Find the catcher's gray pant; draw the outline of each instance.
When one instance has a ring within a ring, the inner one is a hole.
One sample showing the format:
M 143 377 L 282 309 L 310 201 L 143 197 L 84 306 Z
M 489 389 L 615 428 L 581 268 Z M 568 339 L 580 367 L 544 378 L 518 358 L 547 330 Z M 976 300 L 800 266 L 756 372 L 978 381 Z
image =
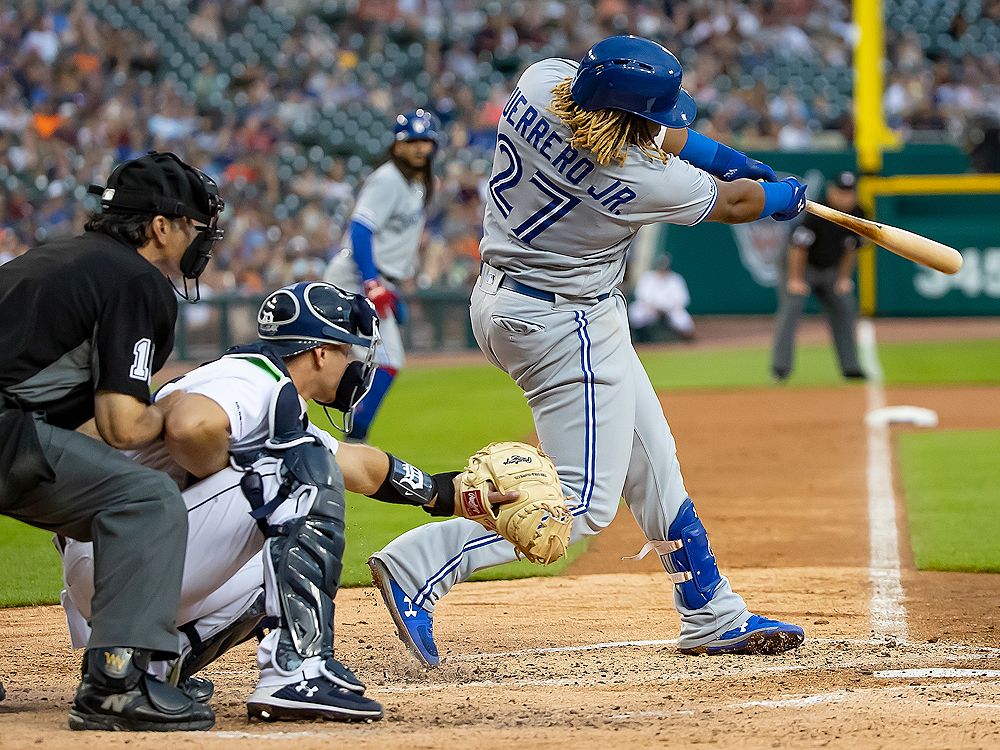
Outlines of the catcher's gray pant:
M 93 542 L 94 553 L 91 595 L 87 603 L 92 629 L 87 647 L 132 647 L 177 654 L 179 637 L 175 625 L 187 536 L 187 518 L 179 489 L 166 474 L 135 463 L 107 445 L 79 433 L 36 422 L 39 444 L 56 477 L 14 500 L 0 500 L 0 513 L 80 542 Z
M 525 392 L 542 448 L 551 456 L 571 499 L 574 521 L 571 542 L 597 533 L 614 519 L 622 495 L 648 540 L 668 540 L 667 530 L 687 496 L 676 454 L 676 447 L 658 399 L 630 342 L 625 302 L 618 293 L 594 304 L 578 304 L 558 298 L 554 304 L 498 287 L 502 275 L 496 273 L 490 286 L 480 279 L 472 296 L 471 311 L 474 334 L 487 359 L 510 375 Z M 457 519 L 421 526 L 402 535 L 376 554 L 414 603 L 431 611 L 439 598 L 478 569 L 515 560 L 513 546 L 469 519 Z M 706 643 L 747 617 L 747 607 L 723 576 L 709 604 L 696 610 L 686 608 L 675 588 L 674 601 L 682 622 L 679 646 L 692 647 Z
M 804 276 L 812 294 L 818 298 L 824 309 L 842 372 L 859 371 L 856 337 L 856 308 L 853 294 L 836 294 L 835 287 L 838 271 L 837 267 L 823 268 L 807 265 Z M 788 373 L 792 371 L 796 331 L 809 295 L 789 294 L 783 276 L 779 289 L 779 309 L 777 314 L 772 362 L 772 369 L 777 372 Z

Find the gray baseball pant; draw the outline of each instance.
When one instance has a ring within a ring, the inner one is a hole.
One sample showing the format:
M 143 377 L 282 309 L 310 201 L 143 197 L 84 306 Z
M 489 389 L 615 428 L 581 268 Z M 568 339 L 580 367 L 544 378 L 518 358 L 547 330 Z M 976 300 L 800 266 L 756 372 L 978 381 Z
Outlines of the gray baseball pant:
M 569 494 L 574 518 L 571 542 L 597 533 L 613 521 L 622 496 L 648 540 L 667 540 L 669 527 L 687 496 L 674 441 L 656 393 L 630 341 L 625 301 L 619 294 L 589 305 L 565 301 L 547 302 L 497 287 L 498 277 L 491 286 L 480 279 L 473 293 L 471 307 L 473 329 L 480 347 L 492 363 L 509 374 L 525 393 L 543 450 L 550 455 Z M 477 570 L 515 560 L 513 545 L 466 518 L 422 525 L 403 534 L 376 554 L 414 603 L 431 611 L 439 597 Z M 680 648 L 702 646 L 746 618 L 748 607 L 723 576 L 710 602 L 700 609 L 688 609 L 674 587 L 672 600 L 681 617 Z
M 134 647 L 172 655 L 179 652 L 179 635 L 174 622 L 178 608 L 187 537 L 187 512 L 178 487 L 166 474 L 140 465 L 113 448 L 79 433 L 36 421 L 40 447 L 55 475 L 54 482 L 45 482 L 16 498 L 0 497 L 0 513 L 69 538 L 94 542 L 95 569 L 89 647 Z
M 856 337 L 856 308 L 853 294 L 838 295 L 835 291 L 835 284 L 838 273 L 837 267 L 822 268 L 806 265 L 805 280 L 823 307 L 830 329 L 840 367 L 842 372 L 859 371 Z M 809 295 L 788 294 L 785 283 L 786 279 L 782 276 L 779 289 L 779 307 L 776 320 L 774 347 L 772 357 L 772 369 L 777 372 L 791 373 L 794 358 L 795 334 Z

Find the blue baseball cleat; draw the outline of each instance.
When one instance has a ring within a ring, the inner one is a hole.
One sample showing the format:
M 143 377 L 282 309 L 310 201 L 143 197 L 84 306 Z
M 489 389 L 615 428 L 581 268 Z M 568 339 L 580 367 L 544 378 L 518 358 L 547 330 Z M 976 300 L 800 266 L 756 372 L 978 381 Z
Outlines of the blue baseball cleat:
M 410 597 L 405 594 L 393 578 L 384 564 L 376 558 L 372 557 L 367 561 L 372 573 L 374 583 L 378 588 L 397 628 L 398 635 L 411 653 L 426 667 L 436 667 L 441 663 L 433 637 L 433 623 L 431 613 L 414 605 Z
M 766 618 L 758 615 L 751 615 L 747 621 L 740 626 L 727 631 L 714 640 L 696 647 L 678 649 L 681 653 L 695 655 L 699 654 L 774 655 L 796 648 L 804 642 L 804 630 L 796 625 Z

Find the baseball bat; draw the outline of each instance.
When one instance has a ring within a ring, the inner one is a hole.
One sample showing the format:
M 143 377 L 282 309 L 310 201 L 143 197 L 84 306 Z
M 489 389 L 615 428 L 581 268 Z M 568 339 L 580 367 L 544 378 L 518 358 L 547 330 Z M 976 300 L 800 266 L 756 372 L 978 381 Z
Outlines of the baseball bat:
M 866 238 L 899 256 L 947 274 L 955 274 L 961 269 L 963 262 L 962 256 L 956 249 L 915 233 L 894 226 L 878 223 L 847 214 L 822 204 L 807 200 L 806 211 L 839 225 Z

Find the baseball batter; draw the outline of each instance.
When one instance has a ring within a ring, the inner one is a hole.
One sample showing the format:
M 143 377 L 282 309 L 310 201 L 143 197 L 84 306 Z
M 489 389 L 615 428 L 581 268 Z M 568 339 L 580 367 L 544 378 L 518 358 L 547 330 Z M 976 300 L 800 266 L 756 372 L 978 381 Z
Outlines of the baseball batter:
M 379 315 L 382 339 L 378 352 L 378 366 L 372 388 L 354 413 L 348 436 L 355 440 L 364 440 L 379 408 L 405 360 L 400 327 L 406 323 L 405 305 L 400 297 L 400 285 L 412 279 L 417 271 L 419 247 L 425 221 L 426 208 L 433 195 L 432 160 L 438 144 L 438 125 L 435 115 L 421 109 L 397 116 L 394 126 L 394 142 L 390 148 L 389 159 L 367 178 L 358 196 L 350 225 L 350 244 L 331 261 L 324 277 L 326 281 L 352 291 L 363 291 L 374 304 Z
M 798 646 L 805 638 L 801 627 L 754 615 L 719 571 L 705 529 L 684 486 L 675 444 L 655 392 L 630 342 L 625 302 L 616 287 L 623 279 L 628 245 L 641 225 L 659 222 L 693 225 L 705 220 L 738 224 L 768 216 L 788 220 L 803 210 L 805 186 L 793 178 L 778 182 L 770 167 L 686 128 L 695 119 L 695 102 L 681 87 L 681 66 L 673 55 L 659 44 L 636 37 L 611 37 L 592 47 L 579 65 L 566 59 L 546 59 L 526 69 L 503 110 L 485 214 L 481 275 L 470 301 L 475 339 L 490 362 L 510 375 L 525 393 L 543 449 L 552 457 L 567 492 L 572 496 L 573 541 L 597 533 L 613 520 L 622 496 L 649 541 L 639 556 L 655 550 L 669 575 L 682 624 L 678 647 L 684 653 L 777 653 Z M 369 562 L 406 646 L 427 666 L 439 661 L 432 630 L 435 602 L 476 570 L 516 559 L 510 544 L 467 520 L 458 519 L 414 528 L 384 547 Z

